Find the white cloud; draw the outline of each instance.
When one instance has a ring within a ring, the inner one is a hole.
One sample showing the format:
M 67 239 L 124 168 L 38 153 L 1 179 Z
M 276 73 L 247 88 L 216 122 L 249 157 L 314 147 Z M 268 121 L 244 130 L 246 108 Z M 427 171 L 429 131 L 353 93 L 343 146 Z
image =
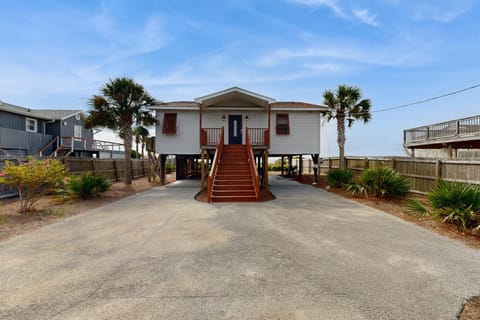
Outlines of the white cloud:
M 346 18 L 347 16 L 340 6 L 337 2 L 336 0 L 288 0 L 289 2 L 308 6 L 312 6 L 317 7 L 321 6 L 326 7 L 330 9 L 337 15 L 343 18 Z
M 376 27 L 379 27 L 380 25 L 376 19 L 376 15 L 369 13 L 368 9 L 352 9 L 351 13 L 344 10 L 336 0 L 287 0 L 289 2 L 307 6 L 316 7 L 326 7 L 330 9 L 338 16 L 344 19 L 348 20 L 352 20 L 356 19 L 363 23 Z
M 441 0 L 419 1 L 413 1 L 409 2 L 401 1 L 396 1 L 390 0 L 389 2 L 400 10 L 407 12 L 408 16 L 416 20 L 431 20 L 443 23 L 448 23 L 458 18 L 471 9 L 477 2 L 476 0 Z
M 337 64 L 346 63 L 367 64 L 385 66 L 413 66 L 421 64 L 428 60 L 430 55 L 426 54 L 430 48 L 430 44 L 426 42 L 418 43 L 412 43 L 405 39 L 396 43 L 387 43 L 376 45 L 367 44 L 363 45 L 353 44 L 339 41 L 335 42 L 330 41 L 329 46 L 313 46 L 277 49 L 268 54 L 262 55 L 257 62 L 258 65 L 264 67 L 272 67 L 286 65 L 300 61 L 314 63 L 324 63 L 326 59 Z
M 375 27 L 380 27 L 380 25 L 378 21 L 376 19 L 376 15 L 369 13 L 368 9 L 364 9 L 360 10 L 353 9 L 352 11 L 355 17 L 364 23 Z
M 424 3 L 417 5 L 413 14 L 414 18 L 420 20 L 433 20 L 438 22 L 447 23 L 454 20 L 462 15 L 466 12 L 471 8 L 471 4 L 468 2 L 456 1 L 454 2 L 448 1 L 441 3 L 436 3 L 431 5 Z

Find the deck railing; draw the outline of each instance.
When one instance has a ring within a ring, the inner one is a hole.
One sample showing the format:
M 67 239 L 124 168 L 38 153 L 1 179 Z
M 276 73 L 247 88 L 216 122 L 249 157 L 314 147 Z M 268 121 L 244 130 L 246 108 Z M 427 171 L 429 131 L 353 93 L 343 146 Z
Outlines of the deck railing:
M 430 140 L 459 136 L 467 136 L 475 134 L 480 134 L 480 115 L 471 117 L 434 124 L 410 129 L 404 130 L 404 144 L 406 145 L 417 142 L 426 142 Z
M 266 145 L 268 146 L 269 142 L 269 135 L 268 128 L 247 128 L 248 135 L 252 146 L 257 145 L 263 146 Z
M 255 166 L 255 158 L 254 158 L 252 146 L 250 142 L 249 130 L 247 127 L 246 134 L 246 143 L 248 155 L 248 159 L 250 171 L 253 178 L 254 185 L 255 189 L 256 200 L 258 201 L 260 198 L 260 187 L 259 176 Z
M 217 172 L 220 160 L 221 155 L 223 150 L 224 142 L 224 127 L 220 128 L 220 135 L 217 144 L 215 155 L 213 161 L 212 167 L 209 173 L 208 178 L 207 186 L 208 202 L 211 202 L 213 183 L 214 178 Z
M 217 145 L 220 138 L 220 136 L 223 131 L 223 127 L 221 128 L 202 128 L 201 131 L 200 141 L 202 146 L 205 145 L 215 146 Z

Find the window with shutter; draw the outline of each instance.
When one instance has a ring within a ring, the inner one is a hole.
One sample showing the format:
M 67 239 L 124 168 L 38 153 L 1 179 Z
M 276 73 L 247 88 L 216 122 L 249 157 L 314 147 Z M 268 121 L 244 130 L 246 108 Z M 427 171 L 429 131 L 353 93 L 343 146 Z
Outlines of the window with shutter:
M 289 133 L 289 119 L 288 114 L 277 114 L 276 117 L 276 133 L 279 135 L 288 135 Z
M 162 133 L 165 134 L 176 134 L 177 122 L 177 114 L 175 113 L 165 113 L 164 115 L 163 124 L 163 128 Z

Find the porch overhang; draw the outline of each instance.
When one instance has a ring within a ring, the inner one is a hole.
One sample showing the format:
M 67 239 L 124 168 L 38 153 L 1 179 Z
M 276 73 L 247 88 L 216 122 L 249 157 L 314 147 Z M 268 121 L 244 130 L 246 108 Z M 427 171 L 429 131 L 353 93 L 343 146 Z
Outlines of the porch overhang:
M 227 110 L 230 109 L 253 109 L 268 110 L 269 104 L 276 101 L 272 98 L 262 95 L 237 87 L 233 87 L 228 89 L 200 97 L 195 99 L 195 102 L 201 104 L 203 109 Z

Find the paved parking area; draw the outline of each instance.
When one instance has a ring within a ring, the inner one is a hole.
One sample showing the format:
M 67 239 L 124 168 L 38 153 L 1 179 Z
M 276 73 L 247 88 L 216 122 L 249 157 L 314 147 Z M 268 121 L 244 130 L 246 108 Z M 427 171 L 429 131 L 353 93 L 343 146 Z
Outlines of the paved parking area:
M 465 299 L 480 294 L 480 252 L 373 209 L 365 207 L 332 194 L 278 177 L 271 177 L 271 189 L 278 199 L 266 203 L 209 204 L 197 202 L 192 198 L 198 190 L 198 182 L 185 181 L 147 191 L 27 234 L 0 243 L 0 319 L 290 319 L 455 319 Z

